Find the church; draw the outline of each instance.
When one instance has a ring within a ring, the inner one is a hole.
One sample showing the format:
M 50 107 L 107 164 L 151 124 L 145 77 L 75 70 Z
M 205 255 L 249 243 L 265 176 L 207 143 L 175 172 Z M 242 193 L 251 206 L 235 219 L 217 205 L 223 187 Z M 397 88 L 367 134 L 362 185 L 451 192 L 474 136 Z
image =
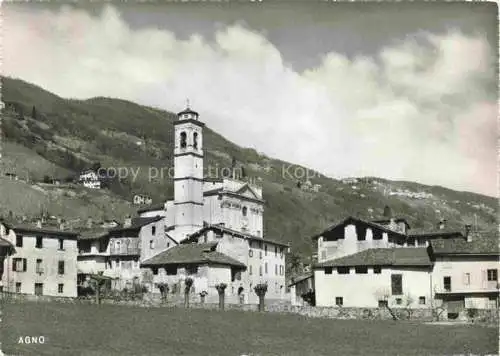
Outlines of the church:
M 153 287 L 161 283 L 168 283 L 170 292 L 183 288 L 183 281 L 188 277 L 193 279 L 193 295 L 204 293 L 207 301 L 215 300 L 219 297 L 215 286 L 220 283 L 227 284 L 225 301 L 239 303 L 258 303 L 258 298 L 253 289 L 258 283 L 266 283 L 268 287 L 266 299 L 285 299 L 285 255 L 289 248 L 287 244 L 265 238 L 263 222 L 264 206 L 262 188 L 253 183 L 232 178 L 212 178 L 204 176 L 204 166 L 203 135 L 204 123 L 199 120 L 199 114 L 188 107 L 178 114 L 174 126 L 174 199 L 166 201 L 163 205 L 140 210 L 138 219 L 155 219 L 154 229 L 161 228 L 160 232 L 148 230 L 140 235 L 140 267 L 143 272 L 142 280 L 150 280 Z M 151 276 L 144 277 L 144 270 L 151 271 Z

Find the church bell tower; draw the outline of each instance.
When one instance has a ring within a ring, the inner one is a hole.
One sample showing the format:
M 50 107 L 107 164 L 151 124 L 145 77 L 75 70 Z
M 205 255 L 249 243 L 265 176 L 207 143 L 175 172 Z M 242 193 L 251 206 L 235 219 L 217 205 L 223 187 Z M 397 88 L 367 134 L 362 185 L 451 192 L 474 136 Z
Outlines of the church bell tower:
M 175 237 L 179 243 L 188 236 L 203 227 L 203 131 L 204 123 L 200 122 L 198 113 L 190 109 L 188 101 L 187 108 L 177 114 L 177 119 L 174 123 L 174 195 L 175 217 Z

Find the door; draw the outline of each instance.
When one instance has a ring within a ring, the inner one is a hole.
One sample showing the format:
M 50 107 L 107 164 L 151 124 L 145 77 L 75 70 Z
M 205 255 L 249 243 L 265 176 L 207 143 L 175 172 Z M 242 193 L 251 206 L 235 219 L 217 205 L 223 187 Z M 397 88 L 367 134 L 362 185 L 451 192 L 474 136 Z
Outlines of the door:
M 43 295 L 43 284 L 41 283 L 35 283 L 35 295 Z
M 465 306 L 464 297 L 456 296 L 450 296 L 446 298 L 447 311 L 449 320 L 450 319 L 456 319 L 461 311 L 464 310 Z

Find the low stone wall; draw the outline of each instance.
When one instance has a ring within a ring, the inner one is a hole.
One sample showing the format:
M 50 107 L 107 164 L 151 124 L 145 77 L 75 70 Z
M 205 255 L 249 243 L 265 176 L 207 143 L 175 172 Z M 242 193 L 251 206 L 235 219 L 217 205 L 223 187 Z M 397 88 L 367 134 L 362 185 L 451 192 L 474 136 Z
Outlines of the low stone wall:
M 314 318 L 341 319 L 382 320 L 390 320 L 393 318 L 390 312 L 385 308 L 356 308 L 332 307 L 293 306 L 289 303 L 279 302 L 273 302 L 266 299 L 265 311 L 270 313 L 293 314 Z M 155 295 L 145 295 L 142 300 L 131 300 L 101 299 L 101 304 L 106 305 L 114 305 L 140 307 L 184 307 L 184 300 L 180 298 L 169 299 L 165 302 Z M 51 302 L 81 304 L 95 304 L 95 298 L 76 298 L 10 294 L 3 293 L 1 300 L 20 303 L 25 302 Z M 407 320 L 430 321 L 435 320 L 434 314 L 432 309 L 421 308 L 408 310 L 401 308 L 394 308 L 393 312 L 399 320 Z M 499 319 L 499 309 L 492 310 L 478 309 L 476 314 L 473 319 L 469 318 L 464 319 L 477 323 L 497 324 Z M 225 310 L 247 311 L 258 311 L 258 304 L 250 304 L 224 303 Z M 219 304 L 211 300 L 201 304 L 198 300 L 191 299 L 189 307 L 195 309 L 219 310 Z M 446 320 L 446 313 L 442 313 L 441 320 Z M 464 311 L 463 316 L 468 315 Z

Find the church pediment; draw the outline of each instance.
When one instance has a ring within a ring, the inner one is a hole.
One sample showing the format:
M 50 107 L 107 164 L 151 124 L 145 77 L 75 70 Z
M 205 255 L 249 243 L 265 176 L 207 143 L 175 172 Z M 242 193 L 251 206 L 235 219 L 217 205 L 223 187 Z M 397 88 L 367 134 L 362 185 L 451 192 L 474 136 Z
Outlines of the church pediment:
M 260 199 L 260 197 L 252 190 L 248 184 L 246 184 L 234 193 L 252 199 Z

